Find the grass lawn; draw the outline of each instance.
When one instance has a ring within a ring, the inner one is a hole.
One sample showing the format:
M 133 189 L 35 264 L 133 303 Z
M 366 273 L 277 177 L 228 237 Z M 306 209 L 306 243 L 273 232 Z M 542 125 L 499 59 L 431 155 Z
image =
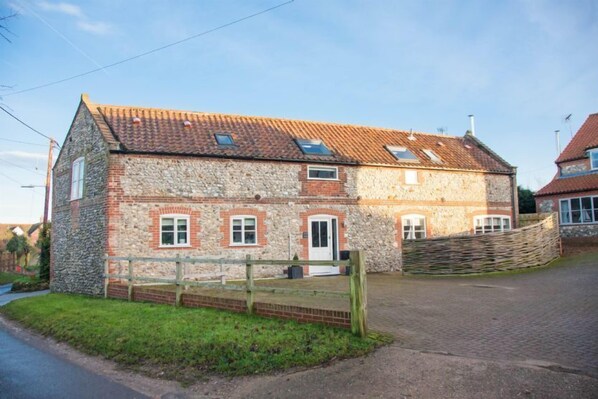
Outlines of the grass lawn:
M 298 366 L 313 366 L 333 360 L 363 355 L 392 340 L 386 336 L 373 334 L 365 340 L 354 337 L 349 331 L 312 324 L 302 324 L 291 321 L 264 318 L 209 309 L 188 309 L 156 304 L 130 303 L 124 301 L 63 294 L 51 294 L 14 301 L 0 309 L 0 313 L 40 333 L 68 343 L 89 354 L 104 356 L 132 369 L 185 382 L 191 382 L 207 374 L 242 375 L 272 372 Z
M 0 272 L 0 285 L 8 284 L 21 277 L 22 277 L 22 275 L 14 273 L 6 272 Z

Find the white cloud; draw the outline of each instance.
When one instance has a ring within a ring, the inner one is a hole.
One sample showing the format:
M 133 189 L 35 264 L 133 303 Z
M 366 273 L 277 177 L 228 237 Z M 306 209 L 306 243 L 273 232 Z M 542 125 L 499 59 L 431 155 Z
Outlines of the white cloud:
M 76 22 L 79 29 L 93 34 L 102 35 L 110 34 L 112 32 L 112 28 L 109 24 L 102 22 L 92 22 L 81 20 Z
M 83 12 L 79 6 L 67 3 L 52 3 L 43 1 L 37 3 L 40 8 L 47 11 L 53 11 L 65 14 L 79 18 L 86 18 Z
M 113 33 L 113 28 L 110 24 L 100 21 L 94 21 L 89 18 L 82 9 L 82 8 L 77 5 L 64 2 L 57 3 L 53 3 L 45 1 L 37 2 L 37 6 L 44 11 L 55 12 L 61 13 L 72 17 L 76 19 L 76 25 L 79 30 L 98 35 L 105 35 Z
M 27 159 L 39 159 L 46 160 L 48 156 L 47 154 L 22 151 L 0 151 L 0 156 L 5 156 L 14 158 Z

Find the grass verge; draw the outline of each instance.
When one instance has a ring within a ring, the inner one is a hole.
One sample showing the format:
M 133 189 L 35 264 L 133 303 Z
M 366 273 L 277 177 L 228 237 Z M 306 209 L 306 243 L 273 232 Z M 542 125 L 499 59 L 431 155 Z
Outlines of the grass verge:
M 189 383 L 208 374 L 218 374 L 230 376 L 273 372 L 299 366 L 312 366 L 338 359 L 361 356 L 392 340 L 388 336 L 375 334 L 365 339 L 354 338 L 349 331 L 312 324 L 302 324 L 291 321 L 264 318 L 209 309 L 188 309 L 156 304 L 135 303 L 63 294 L 50 294 L 13 301 L 0 310 L 2 314 L 42 334 L 68 343 L 89 354 L 100 355 L 133 369 L 153 375 Z
M 14 273 L 6 272 L 0 272 L 0 285 L 2 285 L 11 283 L 17 279 L 22 277 L 22 275 Z

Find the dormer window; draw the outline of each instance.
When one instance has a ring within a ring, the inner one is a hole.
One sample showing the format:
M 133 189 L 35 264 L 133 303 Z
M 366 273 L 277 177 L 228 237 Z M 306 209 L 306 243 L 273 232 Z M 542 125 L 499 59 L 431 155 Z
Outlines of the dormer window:
M 397 160 L 401 161 L 418 162 L 418 158 L 409 150 L 405 147 L 393 146 L 386 146 L 386 148 Z
M 423 152 L 429 157 L 432 162 L 437 163 L 442 163 L 442 161 L 432 150 L 428 149 L 424 149 Z
M 593 149 L 589 151 L 590 165 L 591 169 L 593 170 L 597 170 L 598 168 L 598 149 Z
M 218 144 L 218 145 L 227 146 L 232 146 L 234 145 L 234 141 L 231 135 L 229 134 L 217 133 L 216 135 L 215 133 L 215 138 Z
M 331 155 L 330 151 L 321 140 L 301 139 L 295 139 L 298 145 L 304 154 L 309 155 Z

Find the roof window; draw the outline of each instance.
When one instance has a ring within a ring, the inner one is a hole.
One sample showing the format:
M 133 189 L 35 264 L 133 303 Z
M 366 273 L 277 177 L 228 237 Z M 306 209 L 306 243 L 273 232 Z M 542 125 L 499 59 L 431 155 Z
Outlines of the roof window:
M 301 139 L 296 139 L 296 141 L 303 153 L 307 155 L 331 155 L 330 151 L 321 140 Z
M 234 145 L 234 141 L 231 135 L 229 134 L 220 133 L 216 133 L 215 136 L 216 142 L 217 140 L 218 145 L 229 146 L 230 146 Z
M 418 158 L 409 150 L 405 147 L 393 146 L 386 146 L 386 148 L 397 160 L 402 161 L 412 161 L 418 162 Z
M 133 125 L 134 124 L 139 124 L 141 123 L 141 119 L 138 117 L 136 116 L 132 118 Z
M 423 149 L 423 152 L 429 157 L 432 162 L 437 163 L 442 163 L 441 159 L 431 150 L 429 149 Z

